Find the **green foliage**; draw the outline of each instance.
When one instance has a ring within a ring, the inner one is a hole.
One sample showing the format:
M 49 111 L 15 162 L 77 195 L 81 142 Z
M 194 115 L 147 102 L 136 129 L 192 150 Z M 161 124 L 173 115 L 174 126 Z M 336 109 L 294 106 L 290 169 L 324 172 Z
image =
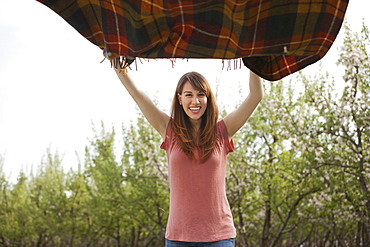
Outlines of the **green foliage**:
M 59 154 L 52 155 L 49 149 L 35 175 L 28 177 L 22 172 L 19 176 L 18 181 L 13 187 L 8 183 L 2 171 L 3 160 L 0 158 L 0 222 L 0 245 L 7 246 L 111 246 L 163 246 L 165 227 L 168 215 L 169 201 L 168 197 L 167 170 L 164 152 L 159 150 L 160 137 L 156 136 L 152 127 L 139 114 L 137 123 L 132 125 L 128 128 L 123 127 L 122 143 L 123 147 L 121 159 L 116 157 L 118 151 L 115 130 L 107 131 L 102 123 L 100 134 L 95 128 L 95 135 L 90 144 L 86 148 L 84 164 L 79 164 L 77 171 L 64 172 Z
M 229 157 L 227 194 L 232 209 L 237 230 L 237 246 L 370 246 L 370 238 L 370 67 L 368 49 L 370 44 L 368 28 L 364 27 L 360 35 L 352 32 L 345 26 L 346 36 L 337 64 L 345 69 L 343 88 L 328 75 L 317 75 L 312 77 L 299 73 L 295 81 L 265 82 L 265 98 L 253 116 L 234 138 L 236 150 Z M 114 129 L 107 130 L 104 124 L 94 129 L 95 135 L 86 147 L 85 158 L 76 170 L 64 171 L 61 156 L 48 150 L 35 174 L 20 173 L 15 184 L 9 183 L 3 171 L 4 159 L 0 154 L 0 246 L 163 246 L 169 207 L 169 191 L 165 152 L 159 148 L 161 141 L 159 136 L 140 113 L 130 127 L 122 126 L 122 134 L 119 138 Z M 221 104 L 221 116 L 227 114 Z
M 342 93 L 337 83 L 330 79 L 328 75 L 317 75 L 312 78 L 300 73 L 296 82 L 265 83 L 266 97 L 255 114 L 234 139 L 237 152 L 229 156 L 230 164 L 228 183 L 228 194 L 233 211 L 238 232 L 238 242 L 243 246 L 298 246 L 302 243 L 317 246 L 368 246 L 370 242 L 370 201 L 369 187 L 370 157 L 369 153 L 370 115 L 369 57 L 367 51 L 369 40 L 368 29 L 364 27 L 361 37 L 357 34 L 353 34 L 346 27 L 346 39 L 340 55 L 339 64 L 345 67 L 344 86 Z

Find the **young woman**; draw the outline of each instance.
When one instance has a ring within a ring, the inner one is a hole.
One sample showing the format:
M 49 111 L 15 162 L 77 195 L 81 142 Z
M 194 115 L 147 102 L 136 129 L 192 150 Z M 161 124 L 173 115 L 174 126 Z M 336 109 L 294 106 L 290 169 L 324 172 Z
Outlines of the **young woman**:
M 234 246 L 234 240 L 236 236 L 236 231 L 234 226 L 230 208 L 226 196 L 225 182 L 227 154 L 235 149 L 231 138 L 244 124 L 249 118 L 263 97 L 262 80 L 251 71 L 249 85 L 250 93 L 241 105 L 233 112 L 229 114 L 222 120 L 218 121 L 218 110 L 214 96 L 208 83 L 201 74 L 194 72 L 187 73 L 180 78 L 173 99 L 171 116 L 158 109 L 146 94 L 138 89 L 128 74 L 123 72 L 119 69 L 114 69 L 122 83 L 133 98 L 148 121 L 159 133 L 164 141 L 160 147 L 166 151 L 169 169 L 170 197 L 170 209 L 166 232 L 166 247 L 189 246 L 230 247 Z

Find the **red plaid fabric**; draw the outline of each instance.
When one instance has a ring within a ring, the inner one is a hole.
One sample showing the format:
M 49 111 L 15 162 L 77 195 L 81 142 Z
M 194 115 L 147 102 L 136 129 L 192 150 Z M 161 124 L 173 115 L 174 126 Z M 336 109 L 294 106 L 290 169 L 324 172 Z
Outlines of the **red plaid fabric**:
M 245 65 L 260 76 L 268 80 L 278 80 L 303 68 L 321 59 L 327 52 L 333 43 L 341 27 L 349 0 L 192 0 L 37 0 L 52 9 L 64 19 L 87 39 L 104 50 L 104 55 L 110 59 L 119 57 L 132 58 L 140 57 L 145 58 L 210 58 L 229 59 L 242 58 Z

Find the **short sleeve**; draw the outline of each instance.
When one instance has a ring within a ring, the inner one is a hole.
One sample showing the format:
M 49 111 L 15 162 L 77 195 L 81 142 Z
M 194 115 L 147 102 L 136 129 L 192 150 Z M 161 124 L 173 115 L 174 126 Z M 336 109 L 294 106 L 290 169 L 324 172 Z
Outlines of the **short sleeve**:
M 166 134 L 165 139 L 160 146 L 161 149 L 166 150 L 168 149 L 171 141 L 171 139 L 173 135 L 172 128 L 171 129 L 171 125 L 169 122 L 166 129 Z
M 221 136 L 228 153 L 230 152 L 234 152 L 235 149 L 233 141 L 230 137 L 229 139 L 227 128 L 223 120 L 220 120 L 217 125 L 220 135 Z

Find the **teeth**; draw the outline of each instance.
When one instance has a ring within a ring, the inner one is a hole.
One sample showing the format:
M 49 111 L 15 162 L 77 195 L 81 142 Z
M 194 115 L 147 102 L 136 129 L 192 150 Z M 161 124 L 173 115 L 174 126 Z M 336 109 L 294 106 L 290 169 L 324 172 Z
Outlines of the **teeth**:
M 190 109 L 192 111 L 196 111 L 200 110 L 200 107 L 192 108 L 191 106 Z

